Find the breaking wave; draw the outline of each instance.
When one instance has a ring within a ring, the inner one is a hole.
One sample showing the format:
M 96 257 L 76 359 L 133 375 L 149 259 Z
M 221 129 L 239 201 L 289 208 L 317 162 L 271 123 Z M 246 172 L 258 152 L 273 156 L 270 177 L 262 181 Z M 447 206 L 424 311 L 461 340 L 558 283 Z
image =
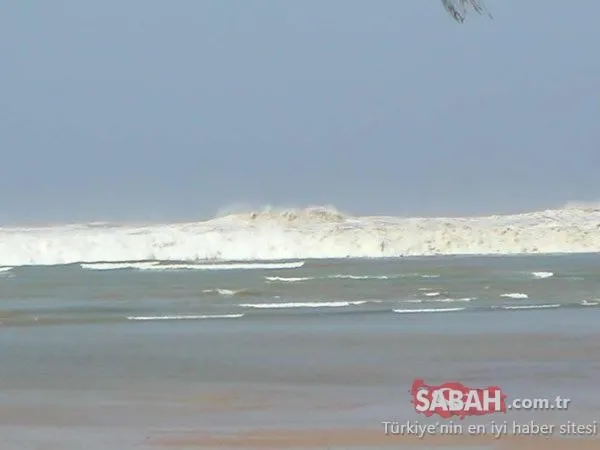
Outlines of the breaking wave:
M 401 275 L 388 276 L 390 275 L 356 275 L 338 274 L 322 277 L 285 277 L 269 276 L 265 276 L 265 280 L 268 282 L 283 282 L 288 283 L 306 281 L 314 280 L 337 279 L 365 280 L 386 280 L 390 279 L 399 278 Z
M 501 306 L 502 309 L 511 310 L 517 310 L 538 309 L 558 308 L 562 306 L 559 304 L 544 304 L 540 305 L 505 305 Z
M 128 269 L 161 271 L 194 270 L 231 270 L 268 269 L 288 269 L 299 268 L 304 265 L 304 261 L 292 262 L 270 263 L 240 263 L 200 264 L 161 264 L 157 261 L 151 262 L 129 263 L 85 263 L 80 265 L 83 269 L 98 270 L 119 270 Z
M 244 314 L 226 314 L 222 315 L 179 315 L 157 316 L 135 316 L 127 317 L 128 320 L 137 321 L 145 321 L 168 320 L 189 320 L 212 319 L 221 319 L 236 318 L 240 318 L 244 316 Z
M 338 274 L 334 275 L 331 275 L 326 278 L 333 279 L 342 279 L 363 280 L 367 280 L 371 279 L 376 280 L 385 280 L 389 279 L 398 278 L 398 276 L 374 275 L 353 275 Z
M 438 218 L 356 217 L 326 207 L 285 210 L 272 209 L 228 215 L 201 222 L 141 226 L 106 224 L 83 224 L 41 227 L 0 227 L 0 266 L 69 264 L 74 263 L 148 261 L 250 261 L 342 258 L 385 257 L 456 254 L 586 253 L 600 251 L 600 210 L 589 208 L 569 208 L 503 216 Z
M 260 309 L 278 309 L 301 308 L 316 308 L 327 307 L 331 308 L 340 307 L 344 307 L 356 305 L 361 305 L 375 301 L 360 300 L 362 301 L 343 301 L 321 302 L 304 302 L 282 303 L 271 303 L 249 304 L 239 304 L 240 307 Z
M 535 278 L 542 279 L 549 278 L 554 276 L 554 273 L 552 272 L 532 272 L 532 276 Z
M 89 270 L 120 270 L 129 269 L 144 270 L 158 265 L 158 262 L 142 262 L 138 263 L 102 263 L 80 264 L 81 268 Z
M 452 312 L 456 312 L 465 310 L 466 308 L 456 307 L 458 308 L 437 308 L 415 309 L 394 309 L 393 312 L 401 314 L 405 314 L 426 313 L 431 313 Z
M 209 294 L 215 294 L 225 296 L 235 296 L 235 295 L 247 293 L 248 291 L 244 289 L 235 290 L 227 289 L 216 288 L 214 289 L 205 289 L 202 293 Z
M 505 293 L 507 294 L 503 294 L 500 296 L 506 298 L 521 299 L 526 299 L 530 297 L 526 294 L 522 293 Z
M 434 299 L 428 299 L 427 302 L 440 302 L 444 303 L 463 302 L 469 302 L 475 299 L 473 298 L 459 298 L 455 299 L 451 298 L 436 298 Z
M 266 276 L 265 279 L 269 282 L 283 282 L 288 283 L 304 281 L 313 280 L 317 278 L 315 277 L 284 277 L 270 276 Z

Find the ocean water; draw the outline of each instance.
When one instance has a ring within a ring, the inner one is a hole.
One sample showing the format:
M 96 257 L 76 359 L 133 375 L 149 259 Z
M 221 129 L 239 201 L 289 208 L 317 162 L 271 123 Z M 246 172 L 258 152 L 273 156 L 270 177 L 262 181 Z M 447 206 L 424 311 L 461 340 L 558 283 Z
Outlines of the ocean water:
M 498 319 L 521 317 L 507 314 L 531 309 L 555 308 L 580 310 L 585 315 L 600 301 L 600 254 L 561 256 L 463 257 L 435 257 L 358 260 L 302 260 L 278 262 L 199 263 L 148 261 L 144 262 L 98 263 L 4 268 L 0 273 L 0 321 L 4 327 L 15 326 L 53 325 L 185 320 L 242 320 L 246 322 L 305 320 L 323 316 L 332 319 L 344 316 L 357 320 L 398 320 L 397 314 L 472 313 L 492 314 Z M 229 322 L 220 322 L 222 326 L 234 326 Z
M 556 423 L 574 419 L 585 423 L 600 419 L 597 390 L 600 365 L 600 255 L 594 254 L 512 256 L 442 256 L 377 259 L 347 259 L 204 263 L 156 261 L 5 267 L 0 272 L 0 432 L 8 448 L 82 448 L 155 448 L 154 440 L 180 433 L 230 433 L 256 429 L 331 428 L 378 428 L 384 420 L 436 420 L 414 414 L 408 393 L 413 379 L 421 377 L 432 385 L 454 380 L 478 387 L 498 384 L 513 397 L 572 397 L 570 410 L 513 412 L 507 416 Z

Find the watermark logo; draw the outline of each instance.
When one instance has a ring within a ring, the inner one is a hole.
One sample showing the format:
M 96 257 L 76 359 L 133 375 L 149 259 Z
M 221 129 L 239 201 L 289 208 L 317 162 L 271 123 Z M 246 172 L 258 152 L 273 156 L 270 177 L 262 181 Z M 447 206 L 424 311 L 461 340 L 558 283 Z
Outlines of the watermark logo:
M 491 386 L 483 388 L 472 388 L 458 382 L 449 382 L 436 386 L 427 384 L 421 379 L 415 379 L 410 390 L 412 403 L 416 412 L 429 417 L 435 414 L 448 419 L 454 416 L 463 419 L 467 416 L 479 416 L 507 411 L 506 396 L 498 386 Z

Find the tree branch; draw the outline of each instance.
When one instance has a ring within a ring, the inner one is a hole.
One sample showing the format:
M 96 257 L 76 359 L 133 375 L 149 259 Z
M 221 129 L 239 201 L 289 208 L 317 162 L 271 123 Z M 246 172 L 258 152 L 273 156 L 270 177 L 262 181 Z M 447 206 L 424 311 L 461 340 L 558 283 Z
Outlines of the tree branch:
M 463 23 L 466 17 L 468 7 L 472 8 L 479 14 L 483 14 L 485 11 L 482 0 L 441 0 L 445 8 L 452 17 L 459 23 Z M 489 17 L 493 17 L 488 13 Z

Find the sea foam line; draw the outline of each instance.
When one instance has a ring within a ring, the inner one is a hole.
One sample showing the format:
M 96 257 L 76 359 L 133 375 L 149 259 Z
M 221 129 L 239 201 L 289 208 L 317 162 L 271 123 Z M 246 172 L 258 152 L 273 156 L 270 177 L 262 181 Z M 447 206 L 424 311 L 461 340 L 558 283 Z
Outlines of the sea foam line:
M 343 307 L 366 304 L 373 301 L 360 300 L 362 301 L 344 301 L 322 302 L 302 302 L 280 303 L 245 304 L 240 304 L 239 307 L 262 309 L 276 309 L 299 308 L 310 308 L 333 307 Z
M 399 278 L 400 276 L 396 275 L 392 276 L 388 275 L 360 275 L 338 274 L 322 277 L 265 277 L 266 280 L 270 282 L 297 282 L 313 280 L 338 279 L 366 280 L 386 280 L 390 279 Z
M 300 268 L 306 263 L 303 261 L 299 261 L 295 262 L 267 263 L 238 263 L 204 264 L 166 264 L 144 268 L 144 270 L 247 270 L 258 269 L 265 270 L 288 269 Z
M 186 320 L 209 319 L 217 319 L 236 318 L 240 318 L 244 316 L 244 314 L 226 314 L 222 315 L 177 315 L 155 316 L 133 316 L 127 317 L 128 320 L 137 321 L 143 321 L 166 320 Z
M 527 299 L 528 297 L 528 295 L 523 293 L 504 293 L 506 294 L 502 294 L 501 297 L 517 299 Z
M 333 279 L 344 279 L 363 280 L 367 280 L 371 279 L 376 280 L 385 280 L 389 279 L 398 278 L 398 276 L 376 275 L 358 275 L 338 274 L 330 275 L 326 278 Z
M 455 298 L 457 299 L 451 298 L 436 298 L 432 299 L 427 299 L 427 302 L 441 302 L 445 303 L 462 302 L 469 302 L 475 299 L 476 298 Z
M 559 304 L 543 304 L 541 305 L 502 305 L 501 308 L 507 310 L 518 310 L 539 309 L 558 308 L 562 306 Z
M 266 276 L 265 279 L 269 282 L 283 282 L 290 283 L 295 282 L 306 281 L 316 279 L 316 277 L 284 277 L 270 276 Z
M 531 275 L 535 278 L 542 279 L 549 278 L 554 276 L 554 273 L 552 272 L 532 272 Z
M 130 263 L 85 263 L 80 265 L 83 269 L 100 270 L 111 270 L 132 269 L 150 271 L 166 271 L 189 270 L 230 270 L 271 269 L 292 269 L 302 267 L 305 263 L 304 261 L 272 263 L 230 263 L 208 264 L 160 264 L 157 260 L 152 262 Z
M 236 290 L 217 288 L 213 289 L 207 289 L 203 290 L 203 293 L 208 294 L 216 294 L 226 296 L 233 296 L 247 291 L 244 289 Z
M 146 268 L 154 266 L 160 263 L 157 261 L 152 261 L 150 262 L 124 263 L 81 263 L 80 266 L 82 269 L 91 270 L 114 270 L 133 269 L 142 270 Z
M 451 312 L 463 311 L 467 308 L 462 308 L 458 307 L 456 308 L 436 308 L 414 309 L 393 309 L 393 312 L 402 314 L 419 313 L 430 313 Z

